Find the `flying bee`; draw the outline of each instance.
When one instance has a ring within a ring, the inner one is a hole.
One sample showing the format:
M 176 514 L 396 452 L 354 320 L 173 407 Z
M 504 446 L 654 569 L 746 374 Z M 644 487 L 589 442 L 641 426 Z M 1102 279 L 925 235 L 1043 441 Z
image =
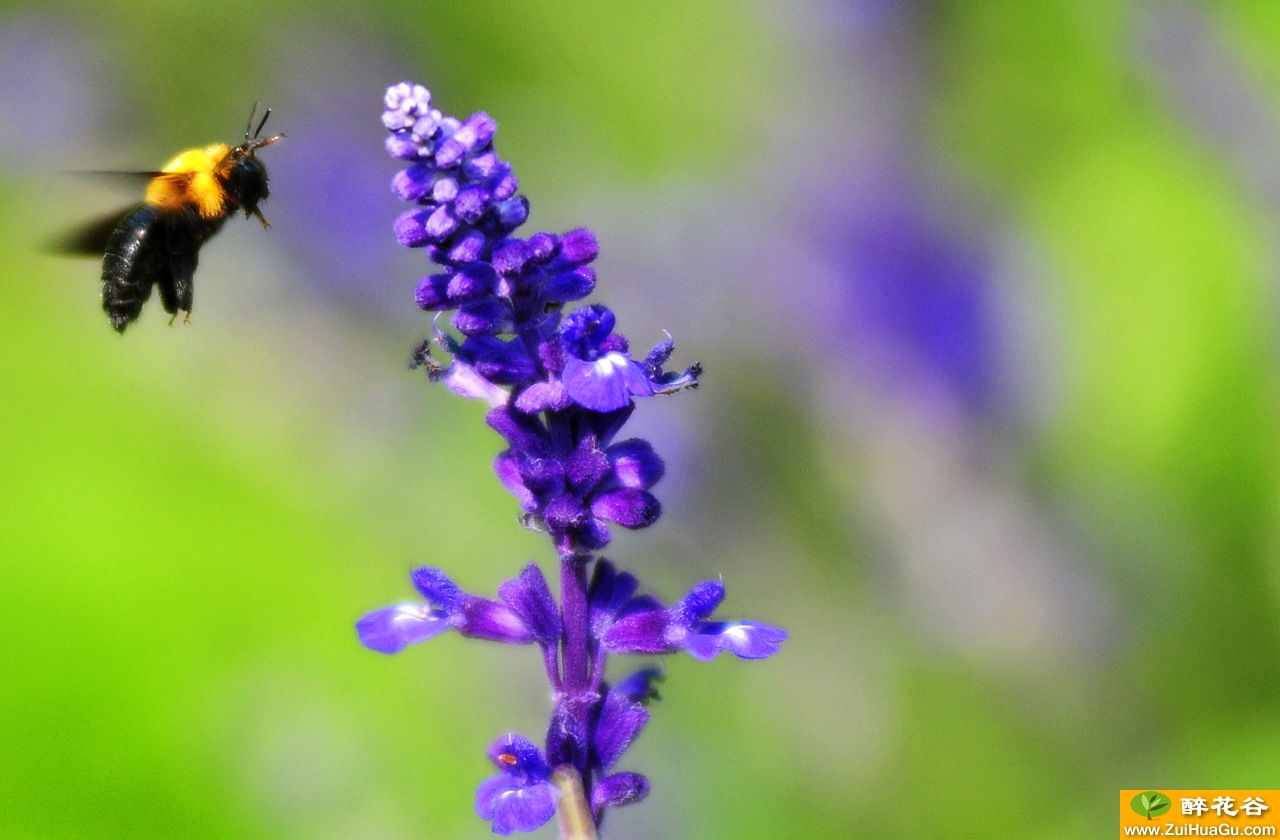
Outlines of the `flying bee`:
M 188 322 L 193 300 L 193 282 L 200 246 L 220 229 L 227 218 L 238 210 L 258 218 L 266 229 L 269 225 L 257 206 L 269 195 L 266 167 L 255 155 L 257 150 L 284 138 L 284 133 L 263 138 L 260 134 L 271 112 L 268 108 L 251 134 L 257 109 L 256 103 L 245 130 L 244 142 L 234 147 L 218 144 L 183 151 L 157 172 L 131 173 L 149 178 L 143 203 L 84 229 L 66 244 L 73 252 L 103 254 L 101 300 L 112 326 L 120 333 L 139 315 L 154 286 L 158 288 L 162 304 L 173 320 L 181 310 Z

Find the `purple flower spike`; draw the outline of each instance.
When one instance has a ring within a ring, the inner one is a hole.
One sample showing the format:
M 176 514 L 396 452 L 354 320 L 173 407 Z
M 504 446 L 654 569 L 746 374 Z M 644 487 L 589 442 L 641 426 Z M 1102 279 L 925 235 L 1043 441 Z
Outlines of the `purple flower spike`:
M 484 819 L 491 822 L 493 832 L 502 835 L 509 835 L 516 831 L 531 832 L 545 824 L 554 816 L 560 792 L 550 781 L 546 761 L 532 743 L 520 736 L 510 735 L 491 746 L 489 756 L 503 774 L 481 782 L 476 795 L 476 812 Z
M 507 447 L 492 460 L 496 475 L 518 504 L 517 522 L 549 539 L 559 558 L 558 601 L 539 566 L 528 562 L 518 576 L 500 584 L 496 599 L 465 593 L 439 569 L 416 569 L 412 581 L 426 603 L 394 606 L 368 614 L 356 624 L 361 642 L 373 650 L 392 653 L 452 628 L 463 636 L 508 644 L 538 644 L 554 701 L 542 750 L 523 737 L 508 734 L 487 753 L 501 773 L 479 784 L 475 808 L 498 835 L 537 830 L 561 809 L 563 826 L 600 826 L 607 810 L 643 800 L 650 789 L 646 776 L 616 768 L 649 719 L 662 673 L 643 666 L 611 688 L 604 682 L 610 655 L 662 655 L 686 649 L 695 659 L 708 660 L 727 650 L 746 660 L 770 657 L 787 637 L 786 631 L 761 623 L 711 620 L 726 591 L 719 582 L 702 582 L 671 607 L 641 591 L 639 578 L 597 555 L 611 540 L 611 526 L 642 529 L 658 521 L 663 506 L 653 491 L 667 467 L 648 441 L 620 436 L 641 399 L 698 387 L 701 366 L 667 372 L 676 345 L 669 334 L 641 360 L 636 359 L 612 309 L 593 303 L 566 312 L 568 304 L 588 298 L 596 290 L 600 242 L 590 228 L 516 235 L 531 209 L 510 163 L 493 148 L 498 124 L 484 112 L 460 119 L 436 111 L 427 88 L 406 82 L 387 89 L 383 115 L 388 153 L 404 164 L 391 180 L 391 191 L 409 206 L 393 223 L 399 244 L 420 249 L 435 266 L 412 289 L 416 306 L 431 313 L 431 337 L 414 348 L 410 365 L 459 395 L 487 403 L 486 422 Z

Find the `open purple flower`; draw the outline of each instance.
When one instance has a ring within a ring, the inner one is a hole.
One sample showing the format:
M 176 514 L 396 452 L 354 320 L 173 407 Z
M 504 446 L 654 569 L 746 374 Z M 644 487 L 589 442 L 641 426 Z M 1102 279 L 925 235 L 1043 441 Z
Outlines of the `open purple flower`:
M 604 633 L 604 646 L 609 652 L 659 654 L 670 653 L 683 649 L 696 659 L 709 661 L 725 649 L 743 659 L 763 659 L 777 653 L 781 644 L 788 636 L 785 630 L 762 623 L 747 621 L 705 621 L 724 597 L 724 586 L 716 582 L 705 582 L 698 585 L 675 606 L 670 609 L 657 608 L 634 611 L 612 623 Z
M 564 319 L 560 331 L 561 345 L 565 351 L 564 366 L 561 377 L 566 394 L 578 405 L 593 411 L 610 412 L 626 406 L 632 398 L 652 396 L 654 391 L 643 366 L 629 357 L 625 340 L 613 333 L 615 317 L 611 310 L 601 306 L 589 306 L 575 311 Z
M 510 644 L 524 644 L 537 640 L 558 638 L 554 604 L 540 571 L 531 564 L 518 579 L 503 584 L 499 589 L 500 601 L 464 593 L 440 570 L 425 567 L 415 570 L 410 577 L 414 585 L 427 600 L 425 604 L 402 604 L 373 611 L 358 621 L 356 627 L 361 643 L 372 650 L 384 653 L 397 653 L 408 645 L 427 640 L 450 628 L 457 629 L 462 635 Z
M 476 793 L 476 811 L 484 819 L 491 822 L 493 833 L 509 835 L 516 831 L 531 832 L 542 826 L 554 816 L 560 793 L 551 782 L 548 766 L 540 751 L 528 740 L 520 736 L 508 735 L 490 747 L 488 755 L 501 773 L 482 782 Z

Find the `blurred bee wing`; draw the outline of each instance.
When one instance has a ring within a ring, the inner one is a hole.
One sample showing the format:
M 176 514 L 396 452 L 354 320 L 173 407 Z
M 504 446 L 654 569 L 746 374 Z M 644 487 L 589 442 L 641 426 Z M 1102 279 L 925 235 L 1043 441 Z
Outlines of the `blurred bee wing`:
M 101 256 L 106 248 L 109 237 L 122 220 L 137 205 L 132 205 L 81 225 L 56 237 L 46 245 L 46 250 L 56 253 L 71 255 Z M 157 178 L 163 178 L 177 182 L 188 182 L 192 173 L 184 172 L 102 170 L 83 170 L 73 173 L 77 176 L 115 180 L 124 180 L 149 182 Z
M 112 233 L 120 223 L 133 209 L 135 205 L 114 211 L 102 217 L 83 224 L 56 237 L 46 244 L 46 250 L 60 254 L 102 257 Z
M 160 171 L 125 170 L 77 170 L 69 174 L 79 177 L 87 177 L 108 180 L 149 180 L 162 175 L 171 174 Z

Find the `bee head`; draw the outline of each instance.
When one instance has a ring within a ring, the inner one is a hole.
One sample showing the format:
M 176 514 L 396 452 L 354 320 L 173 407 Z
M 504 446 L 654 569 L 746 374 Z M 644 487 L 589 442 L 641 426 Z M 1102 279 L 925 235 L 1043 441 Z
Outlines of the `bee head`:
M 269 195 L 266 167 L 255 156 L 256 150 L 274 143 L 284 138 L 285 134 L 278 134 L 265 138 L 261 137 L 262 130 L 272 110 L 268 108 L 252 134 L 253 121 L 257 108 L 256 102 L 246 128 L 244 142 L 230 151 L 224 171 L 223 180 L 228 191 L 244 211 L 247 216 L 257 212 L 257 204 Z

